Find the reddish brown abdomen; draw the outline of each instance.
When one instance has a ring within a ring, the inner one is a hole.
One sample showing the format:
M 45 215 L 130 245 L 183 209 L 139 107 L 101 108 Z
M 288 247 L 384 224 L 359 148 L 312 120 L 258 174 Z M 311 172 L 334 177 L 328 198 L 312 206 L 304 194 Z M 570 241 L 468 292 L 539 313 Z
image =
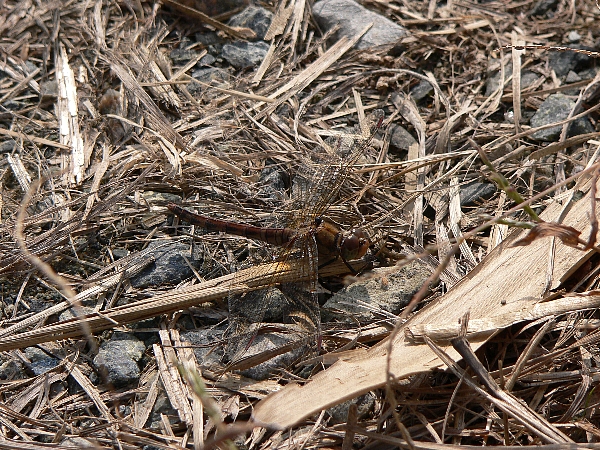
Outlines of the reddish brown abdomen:
M 234 222 L 206 217 L 186 210 L 175 204 L 171 203 L 166 206 L 177 216 L 191 224 L 196 225 L 208 231 L 215 232 L 222 232 L 233 235 L 245 237 L 262 241 L 274 245 L 284 245 L 291 241 L 295 234 L 294 230 L 286 228 L 271 228 L 240 224 Z

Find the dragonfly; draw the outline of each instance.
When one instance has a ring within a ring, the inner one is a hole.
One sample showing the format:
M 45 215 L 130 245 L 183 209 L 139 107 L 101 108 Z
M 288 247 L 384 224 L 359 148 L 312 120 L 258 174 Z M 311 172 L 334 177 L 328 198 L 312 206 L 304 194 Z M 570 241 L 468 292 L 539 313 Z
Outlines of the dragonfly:
M 327 212 L 338 198 L 339 194 L 355 164 L 369 146 L 376 131 L 382 127 L 383 115 L 378 112 L 374 114 L 376 121 L 370 133 L 353 138 L 353 142 L 347 155 L 319 164 L 313 175 L 304 176 L 293 203 L 296 207 L 288 220 L 288 225 L 281 227 L 269 227 L 243 224 L 235 221 L 219 219 L 189 211 L 174 203 L 168 203 L 167 208 L 182 220 L 199 227 L 208 232 L 221 232 L 226 234 L 248 238 L 283 248 L 275 260 L 283 264 L 293 263 L 299 267 L 299 276 L 303 281 L 295 283 L 293 288 L 286 288 L 285 294 L 302 307 L 311 326 L 313 334 L 317 336 L 317 348 L 320 348 L 321 330 L 319 307 L 317 295 L 319 269 L 338 260 L 342 261 L 351 273 L 358 273 L 352 262 L 364 258 L 372 244 L 367 232 L 362 227 L 355 227 L 345 232 L 337 223 L 327 217 Z M 275 285 L 279 282 L 275 274 L 269 285 Z M 255 322 L 260 322 L 262 317 L 255 317 Z
M 291 248 L 295 247 L 302 241 L 310 238 L 313 251 L 305 253 L 308 257 L 317 256 L 318 262 L 325 261 L 326 264 L 340 258 L 352 272 L 356 270 L 351 266 L 350 261 L 359 259 L 367 253 L 371 242 L 365 231 L 361 228 L 353 228 L 349 233 L 345 233 L 333 222 L 321 216 L 315 216 L 313 223 L 301 229 L 253 226 L 226 220 L 217 219 L 191 212 L 171 202 L 167 207 L 180 218 L 209 232 L 221 232 L 232 235 L 258 240 L 269 244 Z M 313 241 L 316 245 L 316 252 L 314 251 Z

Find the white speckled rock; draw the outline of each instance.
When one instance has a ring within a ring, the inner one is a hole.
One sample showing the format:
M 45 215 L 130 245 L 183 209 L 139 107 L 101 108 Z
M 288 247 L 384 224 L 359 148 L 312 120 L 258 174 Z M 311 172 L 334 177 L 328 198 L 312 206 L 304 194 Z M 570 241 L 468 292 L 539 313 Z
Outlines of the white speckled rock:
M 340 30 L 336 33 L 336 37 L 345 36 L 350 38 L 353 37 L 365 28 L 369 23 L 373 23 L 372 27 L 359 41 L 355 47 L 359 49 L 364 49 L 386 44 L 390 44 L 394 43 L 407 34 L 407 31 L 401 26 L 381 15 L 367 9 L 358 3 L 352 0 L 321 0 L 314 4 L 313 9 L 313 14 L 318 24 L 326 30 L 338 24 L 340 25 Z

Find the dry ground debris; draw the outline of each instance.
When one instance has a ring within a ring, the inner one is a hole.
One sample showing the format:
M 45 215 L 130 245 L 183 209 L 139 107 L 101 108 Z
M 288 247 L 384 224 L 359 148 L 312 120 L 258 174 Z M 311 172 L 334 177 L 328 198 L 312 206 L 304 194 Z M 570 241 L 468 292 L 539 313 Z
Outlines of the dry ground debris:
M 0 3 L 0 283 L 0 448 L 394 448 L 442 449 L 450 446 L 531 445 L 559 448 L 592 446 L 600 441 L 599 259 L 597 206 L 600 173 L 599 68 L 600 9 L 593 1 L 437 1 L 317 0 L 207 2 L 198 0 L 52 1 L 8 0 Z M 206 231 L 173 216 L 173 203 L 210 217 L 259 227 L 287 226 L 317 210 L 325 216 L 312 219 L 347 231 L 359 226 L 369 236 L 370 249 L 360 260 L 312 258 L 313 271 L 297 257 L 294 238 L 283 253 L 257 240 Z

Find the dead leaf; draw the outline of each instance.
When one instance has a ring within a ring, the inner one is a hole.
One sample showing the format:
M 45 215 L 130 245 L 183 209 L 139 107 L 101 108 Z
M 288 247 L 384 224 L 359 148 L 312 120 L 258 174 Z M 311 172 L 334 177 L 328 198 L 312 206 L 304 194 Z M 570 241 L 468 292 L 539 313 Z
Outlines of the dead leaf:
M 541 222 L 531 229 L 528 235 L 512 244 L 513 247 L 520 246 L 526 246 L 530 244 L 536 239 L 544 237 L 558 237 L 566 246 L 577 247 L 579 243 L 579 236 L 581 232 L 572 227 L 565 225 L 552 222 Z

